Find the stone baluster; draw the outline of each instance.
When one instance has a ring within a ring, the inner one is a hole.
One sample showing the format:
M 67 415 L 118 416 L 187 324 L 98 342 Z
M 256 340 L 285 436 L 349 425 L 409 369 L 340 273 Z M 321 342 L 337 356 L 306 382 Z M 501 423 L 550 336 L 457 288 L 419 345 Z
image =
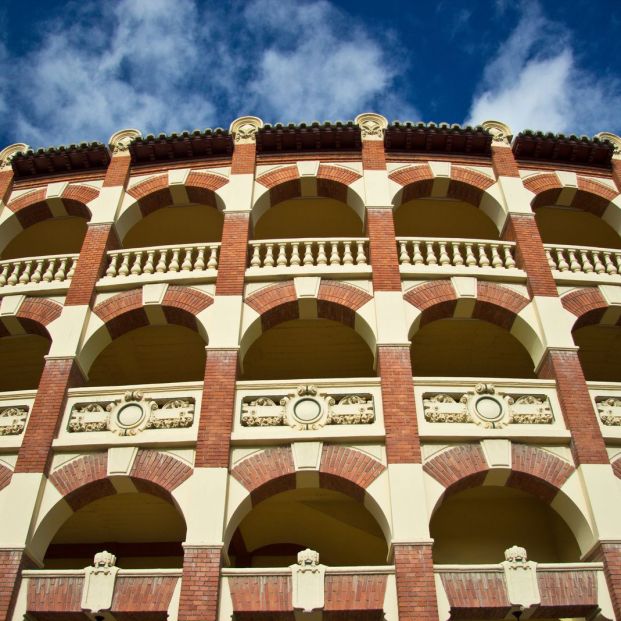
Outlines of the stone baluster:
M 571 271 L 575 273 L 582 271 L 581 266 L 576 257 L 576 250 L 572 248 L 568 250 L 570 266 Z
M 202 271 L 206 268 L 205 257 L 206 246 L 199 246 L 197 249 L 197 254 L 196 259 L 192 268 L 196 271 Z
M 42 278 L 42 273 L 43 269 L 44 259 L 37 259 L 36 266 L 30 280 L 35 284 L 40 282 Z M 75 259 L 72 265 L 72 269 L 74 269 Z
M 277 258 L 276 263 L 278 267 L 287 267 L 287 262 L 286 249 L 287 245 L 286 242 L 278 242 L 278 249 L 279 249 Z
M 467 267 L 476 267 L 477 263 L 477 260 L 474 254 L 473 249 L 473 242 L 465 242 L 466 253 L 466 257 L 465 262 Z
M 170 262 L 168 266 L 168 272 L 178 272 L 180 268 L 179 257 L 181 249 L 179 248 L 172 248 L 172 256 Z
M 47 282 L 51 282 L 53 280 L 56 261 L 56 259 L 52 258 L 54 259 L 50 259 L 48 263 L 47 268 L 43 275 L 43 281 Z
M 305 252 L 304 256 L 303 261 L 304 266 L 310 266 L 314 264 L 314 261 L 312 251 L 312 242 L 307 241 L 305 244 Z M 327 258 L 325 252 L 325 242 L 319 242 L 318 261 L 318 265 L 323 265 L 327 264 Z
M 9 268 L 9 264 L 5 263 L 2 267 L 2 269 L 0 273 L 0 286 L 2 286 L 6 285 L 8 276 Z
M 351 251 L 351 241 L 343 241 L 344 248 L 343 255 L 343 265 L 353 265 L 354 263 L 353 257 Z
M 317 265 L 322 266 L 327 265 L 328 261 L 326 252 L 325 247 L 325 241 L 319 241 L 318 244 Z M 304 263 L 306 266 L 306 256 Z
M 29 283 L 30 279 L 30 273 L 32 269 L 33 261 L 29 260 L 25 262 L 24 269 L 21 274 L 19 278 L 19 284 L 25 284 Z
M 16 284 L 17 284 L 21 267 L 21 261 L 17 261 L 14 265 L 13 270 L 11 274 L 8 279 L 8 284 L 12 286 Z
M 158 262 L 156 266 L 156 273 L 165 273 L 167 269 L 167 261 L 168 249 L 163 249 L 159 251 L 159 258 Z
M 330 265 L 340 265 L 341 263 L 338 246 L 338 242 L 332 241 L 330 243 L 331 252 L 330 255 Z
M 439 242 L 440 249 L 439 262 L 440 266 L 450 265 L 450 260 L 449 256 L 447 252 L 447 243 L 442 241 L 443 242 Z
M 120 267 L 119 268 L 118 272 L 120 276 L 127 276 L 129 273 L 129 265 L 130 253 L 128 252 L 123 252 L 122 255 L 122 262 Z
M 301 262 L 299 251 L 299 242 L 295 241 L 291 243 L 291 249 L 290 266 L 295 267 L 300 266 Z
M 413 241 L 413 250 L 412 261 L 415 266 L 424 264 L 424 258 L 421 251 L 421 243 L 418 241 Z
M 186 247 L 185 249 L 183 261 L 181 265 L 181 271 L 191 271 L 193 266 L 192 260 L 192 256 L 193 248 L 191 247 Z
M 487 255 L 486 248 L 484 243 L 478 243 L 479 257 L 479 267 L 490 267 L 490 261 Z
M 137 276 L 142 273 L 142 261 L 143 251 L 138 252 L 134 253 L 134 260 L 130 272 L 132 275 Z
M 602 274 L 607 270 L 601 260 L 601 256 L 599 251 L 592 251 L 591 255 L 592 254 L 594 270 L 597 274 Z
M 267 243 L 266 246 L 266 251 L 263 265 L 265 266 L 263 267 L 274 267 L 273 248 L 274 243 Z
M 604 258 L 604 262 L 606 267 L 606 274 L 613 275 L 617 273 L 617 270 L 612 260 L 610 251 L 603 251 Z
M 399 243 L 400 248 L 399 261 L 401 265 L 407 265 L 411 264 L 411 262 L 407 247 L 408 242 L 402 239 Z
M 250 262 L 250 268 L 256 268 L 261 267 L 261 260 L 260 256 L 261 246 L 260 242 L 253 245 L 253 249 L 252 256 Z
M 117 264 L 119 256 L 118 254 L 111 255 L 108 267 L 106 271 L 106 277 L 115 277 L 117 274 Z
M 461 246 L 460 242 L 452 242 L 452 256 L 453 260 L 452 263 L 454 266 L 464 266 L 464 259 L 461 252 Z
M 210 247 L 210 252 L 207 264 L 207 270 L 216 270 L 218 265 L 218 254 L 219 246 L 215 244 Z
M 582 270 L 586 273 L 590 273 L 594 271 L 593 265 L 590 261 L 586 250 L 581 250 L 580 255 L 582 263 Z
M 361 240 L 357 241 L 357 245 L 356 264 L 359 265 L 367 265 L 367 260 L 365 252 L 365 247 L 364 249 L 365 242 Z
M 437 265 L 437 261 L 433 244 L 434 243 L 430 241 L 426 241 L 426 253 L 427 265 Z
M 548 264 L 551 270 L 556 270 L 557 268 L 556 262 L 553 259 L 551 250 L 549 248 L 545 248 L 546 257 L 548 262 Z
M 505 268 L 510 269 L 515 269 L 516 263 L 513 257 L 512 251 L 512 247 L 506 244 L 502 246 L 504 257 L 504 264 Z
M 503 262 L 499 255 L 498 248 L 498 244 L 490 244 L 491 250 L 492 259 L 491 263 L 492 267 L 496 269 L 503 267 Z
M 615 252 L 614 255 L 617 266 L 617 273 L 621 273 L 621 254 L 617 252 Z
M 569 270 L 569 265 L 566 260 L 562 249 L 558 248 L 555 249 L 557 258 L 557 265 L 559 271 L 564 272 Z
M 69 259 L 70 263 L 70 268 L 67 274 L 67 280 L 68 280 L 72 279 L 76 269 L 78 257 L 74 257 Z
M 147 256 L 143 270 L 143 274 L 153 274 L 155 270 L 154 261 L 155 254 L 155 250 L 147 250 Z
M 58 269 L 54 277 L 54 280 L 61 282 L 65 280 L 66 276 L 66 267 L 68 259 L 65 258 L 60 259 L 60 264 Z

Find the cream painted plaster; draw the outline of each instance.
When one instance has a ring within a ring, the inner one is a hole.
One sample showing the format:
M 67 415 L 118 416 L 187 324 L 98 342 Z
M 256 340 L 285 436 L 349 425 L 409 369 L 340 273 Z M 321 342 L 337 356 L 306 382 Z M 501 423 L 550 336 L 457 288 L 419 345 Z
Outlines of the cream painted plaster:
M 521 214 L 531 214 L 532 210 L 530 205 L 535 196 L 533 193 L 525 188 L 521 179 L 517 177 L 500 176 L 498 181 L 498 185 L 502 193 L 504 199 L 503 203 L 506 207 L 508 213 Z
M 422 500 L 426 498 L 423 469 L 421 464 L 388 464 L 392 521 L 392 543 L 408 543 L 429 540 L 428 509 Z
M 374 297 L 377 326 L 377 345 L 390 345 L 409 346 L 408 332 L 405 318 L 403 297 L 401 292 L 381 291 L 376 291 Z
M 221 208 L 226 212 L 239 212 L 246 213 L 250 211 L 252 207 L 252 199 L 255 183 L 253 174 L 232 174 L 227 184 L 215 191 L 216 197 L 221 203 Z
M 88 305 L 79 305 L 77 306 L 63 306 L 60 316 L 47 326 L 49 332 L 52 339 L 52 343 L 48 355 L 49 358 L 60 357 L 58 358 L 74 357 L 79 350 L 81 340 L 88 318 L 91 313 Z
M 242 296 L 221 296 L 215 295 L 213 304 L 197 315 L 197 319 L 203 326 L 209 338 L 209 348 L 213 349 L 226 348 L 238 348 L 240 341 L 240 327 L 244 305 Z
M 575 349 L 575 345 L 571 335 L 573 326 L 575 322 L 575 316 L 563 307 L 561 299 L 556 297 L 542 296 L 534 296 L 532 300 L 531 304 L 536 313 L 539 326 L 538 332 L 542 335 L 546 348 L 563 349 Z
M 595 535 L 599 541 L 621 541 L 621 527 L 618 517 L 621 513 L 621 495 L 616 477 L 608 464 L 581 464 L 578 469 L 584 493 L 588 500 L 591 520 L 594 525 Z
M 363 174 L 365 191 L 365 204 L 367 208 L 391 208 L 391 199 L 390 188 L 388 182 L 388 175 L 386 170 L 371 170 L 365 169 Z

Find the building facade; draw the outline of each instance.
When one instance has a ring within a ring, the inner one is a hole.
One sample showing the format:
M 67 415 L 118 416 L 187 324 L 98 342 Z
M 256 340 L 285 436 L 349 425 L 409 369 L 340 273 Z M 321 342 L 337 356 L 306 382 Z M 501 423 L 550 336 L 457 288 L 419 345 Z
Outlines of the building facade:
M 370 112 L 349 123 L 273 126 L 245 116 L 223 130 L 143 137 L 135 130 L 119 131 L 107 147 L 97 143 L 34 151 L 16 144 L 0 152 L 0 619 L 170 621 L 286 620 L 298 621 L 621 618 L 621 138 L 604 132 L 592 139 L 528 132 L 513 137 L 508 126 L 492 120 L 476 127 L 395 123 Z

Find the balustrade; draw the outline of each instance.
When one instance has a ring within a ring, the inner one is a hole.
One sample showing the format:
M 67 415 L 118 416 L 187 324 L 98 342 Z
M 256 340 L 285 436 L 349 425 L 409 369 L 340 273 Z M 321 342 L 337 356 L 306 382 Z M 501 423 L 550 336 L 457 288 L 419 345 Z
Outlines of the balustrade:
M 105 277 L 110 278 L 165 274 L 169 275 L 175 273 L 186 274 L 200 272 L 213 272 L 217 271 L 220 244 L 215 242 L 210 244 L 195 244 L 177 245 L 121 250 L 108 252 L 108 262 Z
M 565 274 L 572 273 L 599 275 L 606 274 L 612 276 L 621 274 L 621 250 L 617 249 L 560 245 L 545 245 L 546 256 L 551 269 Z
M 0 261 L 0 287 L 11 286 L 32 285 L 70 281 L 75 271 L 78 254 L 58 255 L 40 257 L 29 257 Z
M 335 238 L 324 238 L 320 239 L 303 239 L 255 240 L 250 242 L 249 263 L 249 268 L 293 268 L 300 267 L 304 268 L 315 267 L 325 268 L 344 267 L 352 268 L 359 267 L 366 267 L 368 263 L 368 240 L 364 238 L 347 239 Z
M 512 269 L 516 268 L 515 253 L 515 243 L 509 242 L 488 240 L 415 238 L 408 237 L 397 239 L 400 266 L 428 267 L 437 268 L 475 268 Z

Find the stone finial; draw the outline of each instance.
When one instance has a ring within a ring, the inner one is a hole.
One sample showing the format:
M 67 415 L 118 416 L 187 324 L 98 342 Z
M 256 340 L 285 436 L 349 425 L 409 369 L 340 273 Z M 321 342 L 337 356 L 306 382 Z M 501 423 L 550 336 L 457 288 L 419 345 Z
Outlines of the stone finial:
M 388 125 L 388 121 L 384 116 L 374 113 L 363 113 L 355 117 L 354 122 L 360 127 L 362 140 L 383 140 L 385 131 Z
M 0 170 L 7 170 L 11 168 L 11 162 L 14 156 L 18 153 L 27 151 L 29 148 L 29 146 L 23 143 L 15 143 L 4 148 L 0 153 Z
M 608 132 L 601 132 L 595 135 L 595 137 L 601 140 L 607 140 L 612 143 L 613 147 L 613 157 L 617 158 L 621 158 L 621 137 L 615 134 Z
M 121 130 L 112 135 L 109 140 L 109 147 L 113 154 L 124 153 L 128 150 L 131 143 L 136 139 L 142 137 L 141 131 L 134 129 L 124 129 L 126 130 Z
M 233 136 L 235 144 L 251 144 L 256 142 L 256 137 L 258 130 L 262 128 L 264 125 L 263 121 L 259 118 L 254 116 L 244 116 L 236 119 L 231 123 L 229 131 Z
M 115 566 L 116 560 L 116 556 L 113 554 L 106 551 L 103 551 L 96 554 L 95 553 L 93 565 L 96 568 L 110 568 Z
M 505 556 L 505 560 L 511 563 L 525 563 L 528 561 L 527 554 L 525 548 L 515 545 L 505 550 L 504 554 Z
M 298 553 L 297 558 L 298 565 L 303 566 L 317 566 L 319 563 L 319 553 L 308 548 Z
M 481 126 L 492 136 L 492 142 L 502 145 L 510 145 L 512 134 L 511 128 L 507 125 L 499 121 L 493 120 L 488 120 L 481 123 Z

